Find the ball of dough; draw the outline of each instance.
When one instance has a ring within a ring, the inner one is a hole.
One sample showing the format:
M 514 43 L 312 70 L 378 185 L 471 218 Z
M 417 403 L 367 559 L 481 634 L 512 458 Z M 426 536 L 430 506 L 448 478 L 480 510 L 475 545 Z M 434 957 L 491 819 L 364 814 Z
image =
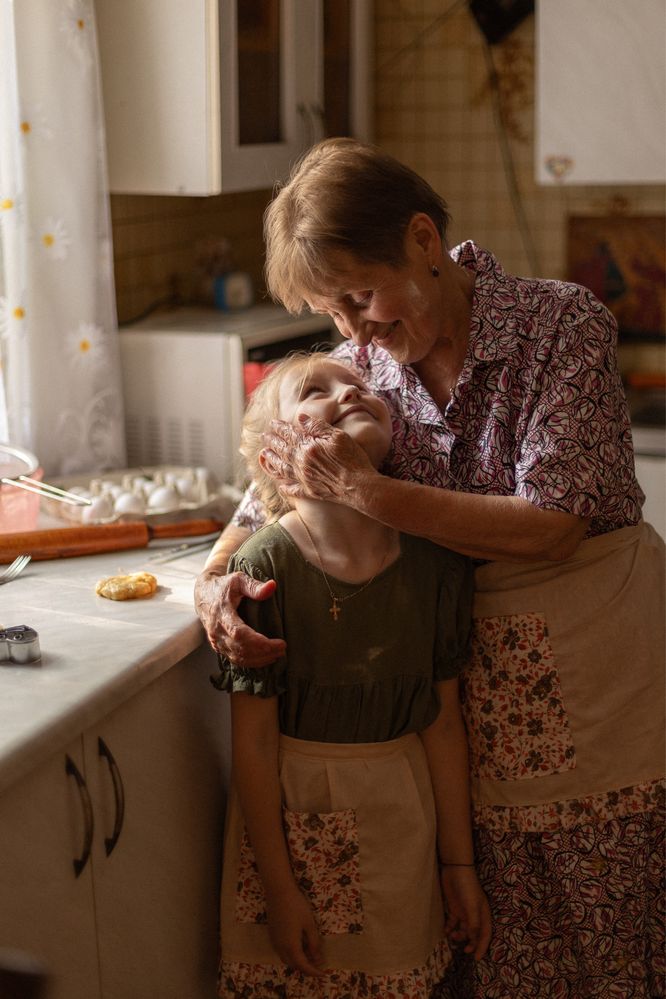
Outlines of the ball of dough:
M 102 579 L 96 584 L 95 591 L 100 596 L 115 600 L 124 600 L 151 597 L 155 592 L 158 584 L 155 576 L 147 572 L 137 572 L 132 574 L 112 576 Z

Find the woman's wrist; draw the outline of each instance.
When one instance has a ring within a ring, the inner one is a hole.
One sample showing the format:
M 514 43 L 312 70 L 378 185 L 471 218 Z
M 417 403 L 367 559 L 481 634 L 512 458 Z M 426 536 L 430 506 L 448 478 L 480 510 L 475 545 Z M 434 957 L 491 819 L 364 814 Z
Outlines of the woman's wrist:
M 376 492 L 378 485 L 384 477 L 374 468 L 355 469 L 342 479 L 341 500 L 344 504 L 352 507 L 362 513 L 371 515 L 374 507 Z
M 458 867 L 465 868 L 475 868 L 475 861 L 464 861 L 443 860 L 438 858 L 438 864 L 440 868 Z

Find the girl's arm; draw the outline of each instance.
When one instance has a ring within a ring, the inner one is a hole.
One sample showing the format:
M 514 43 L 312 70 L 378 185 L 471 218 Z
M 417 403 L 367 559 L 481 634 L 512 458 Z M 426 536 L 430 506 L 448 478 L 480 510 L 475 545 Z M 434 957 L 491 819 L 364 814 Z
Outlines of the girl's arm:
M 437 818 L 437 837 L 441 882 L 447 910 L 446 928 L 453 940 L 466 940 L 465 951 L 473 954 L 477 961 L 486 952 L 491 934 L 491 918 L 488 903 L 479 883 L 474 866 L 468 769 L 467 737 L 459 703 L 457 678 L 437 683 L 437 690 L 440 701 L 440 711 L 436 720 L 420 734 L 426 753 L 433 787 Z
M 234 777 L 248 836 L 252 846 L 266 897 L 269 931 L 273 945 L 282 961 L 308 975 L 320 977 L 321 943 L 310 904 L 298 887 L 292 872 L 282 822 L 282 805 L 278 766 L 278 697 L 263 698 L 243 693 L 233 693 L 231 698 L 233 767 Z

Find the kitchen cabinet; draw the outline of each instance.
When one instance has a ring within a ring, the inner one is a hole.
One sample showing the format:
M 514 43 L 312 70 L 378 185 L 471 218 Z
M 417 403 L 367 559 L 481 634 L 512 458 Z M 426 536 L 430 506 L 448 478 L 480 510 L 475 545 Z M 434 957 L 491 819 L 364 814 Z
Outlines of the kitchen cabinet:
M 77 879 L 73 870 L 73 858 L 80 856 L 83 828 L 80 794 L 74 777 L 68 777 L 65 768 L 68 758 L 81 776 L 83 769 L 83 747 L 79 738 L 0 798 L 0 947 L 19 949 L 43 960 L 52 976 L 50 997 L 57 999 L 99 999 L 100 994 L 91 866 L 87 865 Z
M 314 142 L 326 135 L 349 135 L 370 139 L 372 111 L 370 60 L 372 12 L 371 0 L 106 0 L 95 0 L 106 130 L 110 190 L 119 193 L 212 195 L 217 193 L 267 188 L 286 175 L 292 162 Z
M 666 6 L 662 0 L 584 0 L 536 0 L 536 177 L 540 184 L 662 184 L 666 179 L 666 46 Z
M 138 693 L 0 796 L 0 946 L 24 949 L 44 961 L 52 976 L 50 999 L 214 999 L 218 944 L 218 906 L 224 796 L 228 775 L 226 701 L 210 686 L 209 677 L 215 670 L 215 658 L 207 647 L 200 647 Z

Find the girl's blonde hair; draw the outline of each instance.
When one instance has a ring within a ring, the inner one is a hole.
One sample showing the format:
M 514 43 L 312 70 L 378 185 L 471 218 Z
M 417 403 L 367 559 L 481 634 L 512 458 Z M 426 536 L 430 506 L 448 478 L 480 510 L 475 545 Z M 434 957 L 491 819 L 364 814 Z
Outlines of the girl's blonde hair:
M 405 237 L 410 220 L 417 213 L 426 213 L 435 224 L 444 243 L 450 218 L 445 202 L 424 179 L 406 166 L 374 146 L 349 138 L 326 139 L 313 147 L 295 165 L 287 182 L 278 188 L 264 215 L 264 236 L 266 248 L 265 278 L 268 290 L 274 299 L 283 303 L 290 312 L 300 313 L 306 305 L 304 295 L 320 293 L 337 275 L 333 255 L 341 250 L 363 264 L 384 264 L 397 268 L 405 263 Z
M 289 373 L 301 371 L 302 380 L 306 379 L 317 365 L 332 359 L 325 351 L 309 352 L 300 351 L 291 353 L 274 364 L 251 395 L 245 411 L 241 433 L 240 452 L 244 459 L 249 477 L 253 480 L 255 492 L 265 508 L 268 520 L 274 520 L 290 509 L 289 503 L 280 494 L 275 481 L 260 464 L 259 456 L 265 445 L 263 435 L 273 419 L 279 418 L 279 392 L 284 377 Z M 355 370 L 352 365 L 342 359 L 335 358 L 335 363 L 345 365 Z

